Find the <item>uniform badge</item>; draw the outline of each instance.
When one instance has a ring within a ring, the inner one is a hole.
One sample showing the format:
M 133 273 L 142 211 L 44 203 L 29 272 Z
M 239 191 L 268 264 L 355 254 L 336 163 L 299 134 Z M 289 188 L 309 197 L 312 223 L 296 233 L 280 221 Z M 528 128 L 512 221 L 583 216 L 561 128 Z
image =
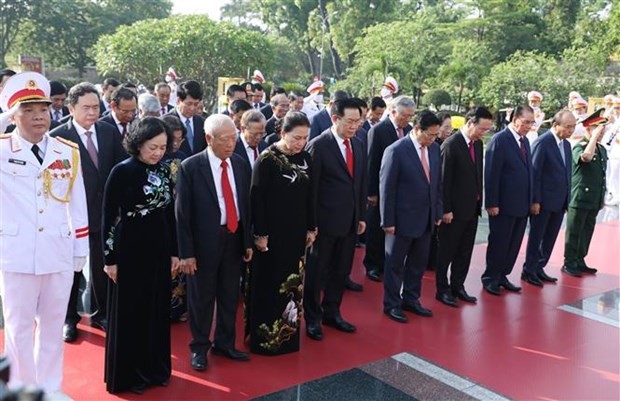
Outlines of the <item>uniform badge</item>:
M 10 163 L 24 166 L 25 164 L 26 166 L 26 161 L 11 158 L 7 161 Z

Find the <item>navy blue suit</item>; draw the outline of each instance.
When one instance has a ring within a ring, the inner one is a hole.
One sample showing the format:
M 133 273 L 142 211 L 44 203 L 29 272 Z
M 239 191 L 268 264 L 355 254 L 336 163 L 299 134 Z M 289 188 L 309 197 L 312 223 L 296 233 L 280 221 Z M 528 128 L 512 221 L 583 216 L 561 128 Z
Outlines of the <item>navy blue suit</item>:
M 523 268 L 526 273 L 536 274 L 542 271 L 548 262 L 561 226 L 564 214 L 567 209 L 570 194 L 572 169 L 570 144 L 566 140 L 562 140 L 563 159 L 554 132 L 548 131 L 536 139 L 532 146 L 533 192 L 533 203 L 540 203 L 540 214 L 530 216 L 530 228 L 527 248 L 526 261 Z
M 207 148 L 207 143 L 205 135 L 204 126 L 205 119 L 195 114 L 192 118 L 194 134 L 193 147 L 193 152 L 187 140 L 183 141 L 179 149 L 181 151 L 187 155 L 197 154 Z M 184 119 L 181 120 L 179 111 L 175 107 L 169 114 L 176 116 L 183 123 Z
M 524 137 L 526 157 L 523 157 L 520 147 L 508 127 L 493 136 L 487 146 L 485 158 L 485 208 L 499 207 L 499 215 L 489 217 L 489 233 L 486 257 L 486 269 L 482 276 L 482 280 L 485 285 L 492 283 L 499 285 L 506 281 L 514 266 L 524 236 L 533 195 L 533 175 L 531 165 L 531 153 L 528 139 Z
M 409 134 L 386 148 L 382 160 L 380 174 L 380 210 L 382 227 L 395 227 L 395 234 L 385 234 L 384 311 L 394 308 L 400 308 L 402 303 L 412 305 L 419 302 L 421 287 L 421 280 L 427 264 L 430 246 L 431 231 L 436 221 L 442 219 L 443 211 L 441 189 L 441 164 L 440 147 L 436 142 L 427 147 L 430 176 L 430 183 L 425 173 L 419 155 Z M 401 284 L 403 288 L 402 300 L 400 294 Z
M 248 164 L 251 168 L 253 166 L 255 161 L 254 160 L 250 161 L 241 137 L 238 137 L 234 152 L 235 153 L 242 157 Z M 266 150 L 267 145 L 262 139 L 258 144 L 257 147 L 257 151 L 259 155 L 265 148 Z
M 366 153 L 360 140 L 354 137 L 350 140 L 354 161 L 353 178 L 349 173 L 346 163 L 334 134 L 330 128 L 308 143 L 308 150 L 313 160 L 312 183 L 315 199 L 318 227 L 318 237 L 312 248 L 308 258 L 304 296 L 304 316 L 308 324 L 320 323 L 322 317 L 332 319 L 340 316 L 340 306 L 346 278 L 349 274 L 352 266 L 357 228 L 360 221 L 365 221 L 365 209 Z M 322 303 L 320 297 L 321 288 L 324 292 Z
M 330 116 L 326 109 L 323 109 L 313 116 L 310 121 L 311 125 L 310 135 L 309 136 L 309 140 L 313 139 L 319 135 L 332 126 L 332 121 Z

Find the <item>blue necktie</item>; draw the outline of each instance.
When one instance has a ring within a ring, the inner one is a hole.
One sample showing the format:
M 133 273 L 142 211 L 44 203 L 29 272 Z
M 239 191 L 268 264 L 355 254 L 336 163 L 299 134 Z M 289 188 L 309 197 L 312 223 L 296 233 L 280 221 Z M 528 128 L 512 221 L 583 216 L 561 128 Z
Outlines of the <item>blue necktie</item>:
M 194 136 L 194 135 L 190 119 L 186 119 L 185 123 L 187 132 L 186 137 L 186 141 L 188 144 L 193 154 L 194 142 L 193 144 Z
M 559 143 L 559 149 L 562 159 L 564 165 L 566 166 L 566 162 L 564 148 L 563 146 L 564 140 L 561 140 Z

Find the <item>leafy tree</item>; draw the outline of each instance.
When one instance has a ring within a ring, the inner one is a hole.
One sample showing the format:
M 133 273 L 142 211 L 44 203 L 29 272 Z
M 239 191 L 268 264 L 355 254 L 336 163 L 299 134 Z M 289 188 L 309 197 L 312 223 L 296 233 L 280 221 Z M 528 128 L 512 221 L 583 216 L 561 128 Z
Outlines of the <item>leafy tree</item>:
M 450 105 L 452 102 L 450 95 L 447 91 L 440 89 L 432 89 L 425 94 L 422 99 L 422 104 L 428 105 L 432 105 L 438 108 L 444 105 Z
M 19 0 L 0 0 L 0 68 L 6 67 L 5 58 L 6 55 L 13 45 L 18 34 L 23 21 L 30 17 L 35 1 Z

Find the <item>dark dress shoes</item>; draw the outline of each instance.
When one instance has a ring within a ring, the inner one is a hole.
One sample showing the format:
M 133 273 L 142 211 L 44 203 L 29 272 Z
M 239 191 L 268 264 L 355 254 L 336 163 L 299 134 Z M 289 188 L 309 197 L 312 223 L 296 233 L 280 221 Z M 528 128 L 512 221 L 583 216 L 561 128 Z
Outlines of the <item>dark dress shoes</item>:
M 458 303 L 456 299 L 452 294 L 445 292 L 441 293 L 437 293 L 436 295 L 436 299 L 440 302 L 446 305 L 453 307 L 458 307 Z
M 234 348 L 228 349 L 221 349 L 216 347 L 212 347 L 211 352 L 215 355 L 221 356 L 237 361 L 249 361 L 250 357 L 249 354 L 235 349 Z
M 402 323 L 407 323 L 408 319 L 407 317 L 400 308 L 392 308 L 385 311 L 384 312 L 389 318 L 397 322 Z
M 321 341 L 323 338 L 323 333 L 321 325 L 317 323 L 313 323 L 311 324 L 307 324 L 306 329 L 306 335 L 310 338 L 317 341 Z
M 546 274 L 547 273 L 543 270 L 538 272 L 537 275 L 540 280 L 544 282 L 554 283 L 557 282 L 558 279 L 554 277 L 552 277 Z
M 339 316 L 332 318 L 323 318 L 323 324 L 327 326 L 331 327 L 343 332 L 352 333 L 356 331 L 356 327 L 343 319 Z
M 492 295 L 499 296 L 501 295 L 501 290 L 500 286 L 496 283 L 492 282 L 490 282 L 483 285 L 485 291 Z
M 574 266 L 568 266 L 564 265 L 561 269 L 562 272 L 574 277 L 581 277 L 581 272 L 579 268 Z
M 367 277 L 371 280 L 377 282 L 381 282 L 382 280 L 381 275 L 379 271 L 374 269 L 372 270 L 368 270 L 366 274 Z
M 500 286 L 504 288 L 508 291 L 513 292 L 519 292 L 523 289 L 522 288 L 513 284 L 506 278 L 505 278 L 500 282 Z
M 204 352 L 195 352 L 191 353 L 191 366 L 194 370 L 199 371 L 203 371 L 207 369 L 208 363 L 206 355 Z
M 468 303 L 475 303 L 477 302 L 477 298 L 468 294 L 464 288 L 460 289 L 452 292 L 454 297 Z
M 143 381 L 140 382 L 133 385 L 129 388 L 129 391 L 135 394 L 140 395 L 144 393 L 147 388 L 147 383 Z
M 66 342 L 70 343 L 76 341 L 77 337 L 77 328 L 76 324 L 72 323 L 65 323 L 63 327 L 63 341 Z
M 99 329 L 105 332 L 107 331 L 108 324 L 107 319 L 103 318 L 99 319 L 93 319 L 91 318 L 90 324 L 91 326 Z
M 540 287 L 543 287 L 543 283 L 536 273 L 535 274 L 527 272 L 523 272 L 521 275 L 521 280 L 522 280 L 532 285 Z
M 359 292 L 363 291 L 363 287 L 361 284 L 353 282 L 348 276 L 345 281 L 345 288 L 351 291 L 358 292 Z
M 588 274 L 596 274 L 598 270 L 594 268 L 589 267 L 585 265 L 581 266 L 579 266 L 579 268 L 580 272 Z
M 423 307 L 419 302 L 416 302 L 411 304 L 407 303 L 403 303 L 402 305 L 402 309 L 413 313 L 420 316 L 427 317 L 432 317 L 433 315 L 432 311 L 429 309 Z

